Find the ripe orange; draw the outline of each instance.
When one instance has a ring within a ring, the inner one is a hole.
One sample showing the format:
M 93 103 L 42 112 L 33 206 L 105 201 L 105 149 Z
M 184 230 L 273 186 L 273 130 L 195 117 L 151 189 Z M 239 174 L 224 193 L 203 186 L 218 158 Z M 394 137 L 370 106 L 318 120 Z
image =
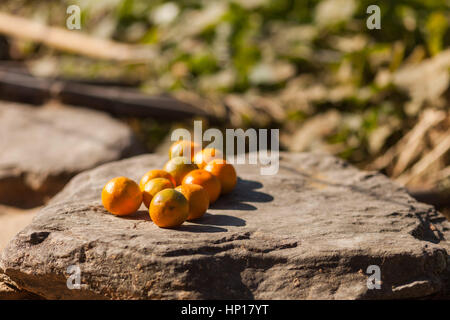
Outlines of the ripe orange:
M 221 185 L 219 179 L 208 171 L 202 169 L 198 169 L 190 172 L 184 177 L 182 184 L 197 184 L 202 186 L 207 192 L 209 196 L 209 200 L 210 204 L 215 202 L 219 196 L 221 191 Z
M 102 191 L 102 203 L 106 210 L 115 215 L 119 215 L 119 216 L 132 214 L 138 210 L 142 202 L 142 193 L 138 185 L 131 179 L 124 177 L 116 177 L 109 181 L 104 187 Z
M 166 171 L 172 175 L 175 180 L 176 184 L 176 185 L 180 185 L 183 179 L 187 173 L 198 168 L 196 164 L 190 163 L 190 161 L 185 157 L 176 157 L 171 159 L 165 164 L 164 169 Z
M 143 194 L 143 202 L 148 209 L 152 200 L 152 199 L 159 191 L 170 188 L 174 188 L 174 186 L 171 181 L 165 178 L 154 178 L 146 183 L 144 187 Z
M 195 153 L 195 149 L 198 145 L 192 141 L 182 140 L 181 140 L 172 144 L 169 151 L 169 159 L 180 156 L 184 156 L 191 159 L 192 162 Z M 188 156 L 188 152 L 190 149 L 190 156 Z
M 149 211 L 150 217 L 156 225 L 162 228 L 169 228 L 179 226 L 188 218 L 189 212 L 189 203 L 182 193 L 173 189 L 164 189 L 156 194 L 151 201 Z
M 201 151 L 197 152 L 194 157 L 194 163 L 201 169 L 202 169 L 211 161 L 215 159 L 223 159 L 223 155 L 221 151 L 217 149 L 213 148 L 206 148 Z
M 222 159 L 214 159 L 205 166 L 205 170 L 211 173 L 218 178 L 221 184 L 221 193 L 224 194 L 231 192 L 235 186 L 237 182 L 237 175 L 235 170 L 233 166 Z
M 194 184 L 185 184 L 177 187 L 175 189 L 183 194 L 189 203 L 189 215 L 187 220 L 191 220 L 199 218 L 204 215 L 207 210 L 209 206 L 209 196 L 206 190 L 202 186 Z
M 141 179 L 139 185 L 140 189 L 143 191 L 145 186 L 147 182 L 155 178 L 165 178 L 171 181 L 174 187 L 176 185 L 176 181 L 175 180 L 170 173 L 167 172 L 163 170 L 155 169 L 156 170 L 151 170 L 146 173 Z

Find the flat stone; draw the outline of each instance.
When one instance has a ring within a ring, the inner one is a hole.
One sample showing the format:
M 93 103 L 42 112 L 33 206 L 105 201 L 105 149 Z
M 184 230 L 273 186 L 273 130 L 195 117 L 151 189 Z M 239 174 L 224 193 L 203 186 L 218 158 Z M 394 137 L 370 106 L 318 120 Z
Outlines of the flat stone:
M 332 156 L 321 154 L 301 153 L 297 154 L 281 153 L 279 174 L 272 176 L 261 175 L 257 165 L 236 166 L 240 181 L 234 191 L 218 200 L 204 217 L 194 222 L 188 222 L 176 229 L 161 229 L 153 224 L 144 208 L 133 216 L 116 218 L 102 208 L 100 197 L 102 187 L 112 177 L 124 175 L 136 180 L 149 169 L 162 167 L 166 156 L 145 155 L 104 165 L 78 175 L 45 207 L 38 213 L 33 222 L 17 235 L 1 253 L 0 268 L 23 289 L 49 299 L 350 299 L 408 298 L 448 296 L 450 269 L 449 249 L 450 223 L 430 206 L 417 202 L 405 190 L 380 173 L 363 172 Z M 379 266 L 381 275 L 381 289 L 369 289 L 367 283 L 370 276 L 367 272 L 370 265 Z M 72 265 L 80 267 L 81 289 L 68 289 L 67 280 L 72 281 L 66 269 Z
M 12 103 L 0 102 L 0 150 L 4 151 L 0 153 L 0 203 L 22 207 L 31 207 L 40 205 L 63 188 L 66 183 L 76 174 L 104 163 L 121 159 L 128 156 L 134 155 L 142 151 L 135 139 L 131 130 L 126 125 L 104 113 L 76 107 L 58 106 L 36 107 Z

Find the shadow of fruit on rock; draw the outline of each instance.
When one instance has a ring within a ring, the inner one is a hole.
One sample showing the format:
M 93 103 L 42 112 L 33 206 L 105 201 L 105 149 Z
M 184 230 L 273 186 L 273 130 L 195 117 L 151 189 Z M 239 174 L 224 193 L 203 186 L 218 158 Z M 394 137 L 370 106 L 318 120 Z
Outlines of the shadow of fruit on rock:
M 243 219 L 234 216 L 221 214 L 215 214 L 205 213 L 201 218 L 191 221 L 193 223 L 201 225 L 205 225 L 226 226 L 234 226 L 238 227 L 245 226 L 247 222 Z
M 194 220 L 189 224 L 184 224 L 178 227 L 169 229 L 171 230 L 184 231 L 189 232 L 206 233 L 227 232 L 228 230 L 224 228 L 218 226 L 245 225 L 245 221 L 238 218 L 225 215 L 214 215 L 207 213 L 201 218 Z M 152 221 L 149 214 L 148 210 L 140 210 L 135 213 L 131 215 L 125 216 L 118 216 L 118 218 L 125 219 L 129 220 Z
M 252 211 L 257 209 L 254 205 L 247 203 L 250 202 L 260 203 L 273 201 L 274 197 L 266 193 L 254 190 L 263 188 L 263 184 L 259 182 L 251 180 L 246 180 L 239 178 L 235 188 L 231 193 L 223 195 L 210 207 L 214 210 L 231 210 Z M 207 211 L 201 218 L 190 221 L 189 222 L 171 230 L 206 233 L 224 232 L 228 231 L 225 227 L 241 227 L 246 226 L 246 220 L 235 216 L 223 214 L 215 214 Z M 148 221 L 152 221 L 147 210 L 140 210 L 131 215 L 120 217 L 122 219 Z
M 270 202 L 274 200 L 273 196 L 263 192 L 255 190 L 263 188 L 263 184 L 257 181 L 251 180 L 246 180 L 239 178 L 238 179 L 237 185 L 231 193 L 223 195 L 211 206 L 212 209 L 229 210 L 237 210 L 250 211 L 258 209 L 253 205 L 249 203 L 261 203 Z

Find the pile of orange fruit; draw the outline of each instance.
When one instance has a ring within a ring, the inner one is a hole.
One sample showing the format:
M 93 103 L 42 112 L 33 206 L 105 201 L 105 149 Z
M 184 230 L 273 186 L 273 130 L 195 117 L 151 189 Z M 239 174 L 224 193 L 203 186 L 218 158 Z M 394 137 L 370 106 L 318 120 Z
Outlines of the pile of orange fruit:
M 134 181 L 126 177 L 117 177 L 110 180 L 104 187 L 102 191 L 102 203 L 106 210 L 115 215 L 121 216 L 133 214 L 138 210 L 143 202 L 148 209 L 151 220 L 158 226 L 164 228 L 170 228 L 180 226 L 184 221 L 197 219 L 204 215 L 211 204 L 215 202 L 221 194 L 231 193 L 237 182 L 237 175 L 234 167 L 223 159 L 223 155 L 219 150 L 212 148 L 206 148 L 194 154 L 196 146 L 195 142 L 182 140 L 174 143 L 169 150 L 169 160 L 164 166 L 163 170 L 159 169 L 150 170 L 143 176 L 138 184 Z M 189 148 L 192 156 L 190 160 L 184 156 Z

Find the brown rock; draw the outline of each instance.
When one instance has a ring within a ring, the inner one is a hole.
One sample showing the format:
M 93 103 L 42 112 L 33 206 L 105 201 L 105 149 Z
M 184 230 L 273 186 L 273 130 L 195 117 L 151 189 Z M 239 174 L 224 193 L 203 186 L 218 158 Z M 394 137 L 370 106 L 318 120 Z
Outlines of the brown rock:
M 450 270 L 449 248 L 450 223 L 431 207 L 417 202 L 400 187 L 381 174 L 361 171 L 331 156 L 307 153 L 295 154 L 282 153 L 279 173 L 274 176 L 262 176 L 257 166 L 245 165 L 236 167 L 240 180 L 232 194 L 221 197 L 203 218 L 194 222 L 189 222 L 176 229 L 160 229 L 150 221 L 146 209 L 130 217 L 117 217 L 107 213 L 102 207 L 100 200 L 101 188 L 111 177 L 125 175 L 136 180 L 149 169 L 162 167 L 167 157 L 147 155 L 104 165 L 76 176 L 36 217 L 33 222 L 15 237 L 2 252 L 0 266 L 8 276 L 24 289 L 49 299 L 93 298 L 104 299 L 357 299 L 411 298 L 448 295 Z M 69 290 L 66 285 L 68 277 L 67 268 L 72 265 L 80 266 L 82 288 Z M 369 289 L 367 269 L 371 265 L 379 266 L 381 273 L 381 289 Z
M 41 299 L 40 297 L 33 294 L 29 292 L 23 290 L 18 287 L 17 284 L 4 274 L 0 272 L 0 300 L 20 300 Z

